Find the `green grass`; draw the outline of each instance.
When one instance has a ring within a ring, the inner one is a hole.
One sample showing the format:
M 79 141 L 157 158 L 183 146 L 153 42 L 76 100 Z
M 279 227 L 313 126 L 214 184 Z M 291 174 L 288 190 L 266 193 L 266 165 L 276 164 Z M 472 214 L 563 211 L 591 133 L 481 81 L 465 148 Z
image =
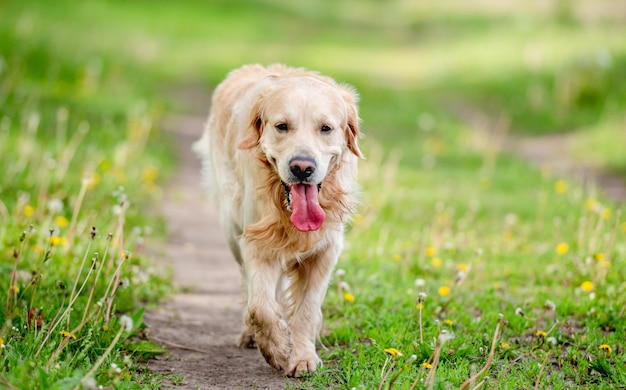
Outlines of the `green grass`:
M 0 185 L 0 246 L 2 275 L 0 285 L 3 308 L 0 312 L 0 382 L 3 388 L 70 389 L 93 381 L 103 385 L 129 388 L 154 376 L 137 366 L 137 362 L 159 351 L 146 344 L 137 342 L 143 328 L 142 313 L 147 304 L 154 303 L 170 290 L 165 273 L 151 264 L 145 250 L 153 236 L 162 237 L 164 229 L 159 217 L 146 212 L 158 196 L 159 174 L 167 174 L 171 161 L 163 137 L 154 126 L 159 112 L 157 100 L 147 103 L 138 85 L 125 89 L 130 77 L 115 74 L 115 59 L 58 56 L 48 45 L 14 36 L 4 29 L 0 34 L 0 166 L 4 167 Z
M 119 201 L 111 194 L 122 184 L 131 203 L 124 216 L 125 248 L 133 253 L 122 272 L 132 284 L 140 271 L 152 269 L 142 247 L 146 225 L 161 233 L 157 216 L 146 211 L 160 192 L 153 175 L 166 176 L 172 166 L 166 139 L 153 124 L 164 113 L 189 111 L 188 103 L 165 96 L 167 87 L 192 84 L 211 90 L 229 70 L 247 62 L 284 62 L 321 71 L 360 89 L 366 159 L 362 164 L 363 203 L 347 236 L 347 246 L 339 265 L 346 274 L 333 280 L 325 304 L 324 369 L 293 385 L 300 388 L 406 388 L 456 388 L 487 364 L 486 373 L 468 387 L 474 387 L 488 375 L 484 388 L 619 388 L 626 386 L 624 343 L 626 234 L 623 205 L 610 204 L 597 189 L 534 169 L 514 156 L 499 153 L 483 129 L 465 121 L 458 109 L 502 119 L 510 131 L 535 135 L 575 130 L 574 156 L 624 173 L 623 114 L 626 105 L 624 21 L 603 2 L 597 2 L 598 18 L 581 11 L 586 2 L 570 1 L 548 10 L 532 4 L 506 7 L 482 2 L 448 2 L 428 6 L 413 2 L 344 1 L 340 2 L 233 1 L 145 2 L 66 1 L 61 4 L 26 0 L 6 2 L 0 8 L 0 162 L 5 171 L 0 183 L 0 240 L 3 272 L 1 291 L 10 292 L 14 246 L 20 254 L 18 269 L 20 293 L 3 315 L 2 384 L 17 387 L 75 386 L 95 365 L 98 385 L 158 387 L 162 378 L 148 374 L 135 363 L 151 351 L 132 352 L 135 329 L 115 340 L 120 325 L 115 315 L 104 332 L 104 312 L 92 309 L 93 319 L 71 339 L 63 339 L 56 328 L 38 359 L 33 357 L 64 298 L 57 281 L 71 288 L 76 280 L 89 280 L 85 292 L 93 285 L 86 272 L 94 251 L 118 259 L 121 243 L 106 240 L 106 231 L 116 232 L 119 218 L 110 211 Z M 117 292 L 116 313 L 135 313 L 137 328 L 143 303 L 156 301 L 165 289 L 158 275 L 149 275 L 151 282 Z M 59 228 L 60 245 L 50 247 L 48 229 L 59 216 L 71 221 L 78 203 L 77 224 Z M 43 327 L 24 326 L 31 308 L 46 307 Z M 99 182 L 80 198 L 83 174 L 97 174 Z M 110 268 L 94 290 L 101 297 L 113 273 Z M 74 312 L 84 312 L 89 298 L 84 291 L 76 301 Z M 64 209 L 53 212 L 47 205 L 51 199 L 60 199 Z M 499 328 L 492 362 L 487 366 L 495 328 Z M 96 360 L 109 345 L 115 347 L 100 366 Z M 37 230 L 20 242 L 20 235 L 32 222 Z M 437 341 L 443 329 L 455 336 L 441 345 Z M 73 329 L 82 316 L 73 314 L 64 330 Z M 36 290 L 27 274 L 42 274 Z M 417 308 L 420 291 L 426 294 L 421 313 Z M 98 226 L 98 236 L 89 239 L 89 226 Z M 397 348 L 404 356 L 386 354 L 388 348 Z M 437 352 L 438 364 L 428 360 Z

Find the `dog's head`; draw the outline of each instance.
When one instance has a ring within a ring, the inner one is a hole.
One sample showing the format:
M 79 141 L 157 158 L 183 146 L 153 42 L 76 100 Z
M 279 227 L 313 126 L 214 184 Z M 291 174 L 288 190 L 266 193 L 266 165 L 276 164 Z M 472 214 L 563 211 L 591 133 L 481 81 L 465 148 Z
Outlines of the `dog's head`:
M 271 168 L 276 172 L 282 182 L 288 206 L 292 210 L 291 221 L 299 231 L 310 231 L 319 229 L 323 223 L 325 214 L 318 200 L 318 194 L 328 174 L 336 164 L 340 162 L 344 153 L 351 153 L 358 157 L 362 156 L 357 144 L 359 133 L 359 122 L 356 93 L 352 88 L 327 81 L 321 78 L 307 76 L 282 78 L 270 76 L 267 80 L 268 86 L 252 110 L 250 123 L 251 133 L 240 144 L 240 148 L 260 147 Z

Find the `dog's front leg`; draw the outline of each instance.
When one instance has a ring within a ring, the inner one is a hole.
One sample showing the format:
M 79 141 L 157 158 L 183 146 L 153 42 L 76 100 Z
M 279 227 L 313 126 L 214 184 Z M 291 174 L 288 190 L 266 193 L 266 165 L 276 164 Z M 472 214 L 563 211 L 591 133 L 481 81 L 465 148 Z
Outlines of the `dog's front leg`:
M 295 268 L 292 278 L 290 290 L 292 294 L 293 308 L 290 324 L 293 346 L 289 362 L 289 367 L 286 373 L 290 376 L 299 376 L 316 370 L 321 362 L 316 352 L 315 344 L 322 326 L 322 315 L 321 308 L 326 292 L 330 277 L 340 252 L 339 245 L 331 246 L 326 251 L 313 256 Z
M 287 370 L 292 345 L 291 344 L 289 327 L 282 314 L 282 310 L 276 299 L 276 290 L 283 270 L 279 262 L 260 258 L 253 254 L 249 257 L 244 256 L 247 268 L 248 291 L 247 312 L 246 324 L 254 330 L 256 344 L 259 350 L 269 364 L 278 370 Z

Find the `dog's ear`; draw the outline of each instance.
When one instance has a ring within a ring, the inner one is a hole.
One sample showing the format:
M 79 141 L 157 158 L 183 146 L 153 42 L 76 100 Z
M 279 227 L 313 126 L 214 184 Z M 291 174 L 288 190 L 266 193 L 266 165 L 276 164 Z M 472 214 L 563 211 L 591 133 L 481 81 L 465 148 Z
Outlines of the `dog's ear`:
M 258 145 L 262 134 L 263 128 L 263 118 L 262 111 L 261 107 L 262 99 L 259 99 L 254 105 L 251 111 L 249 120 L 249 124 L 248 128 L 247 133 L 244 139 L 239 143 L 238 148 L 243 149 L 249 149 L 253 147 Z
M 345 132 L 347 147 L 352 153 L 358 157 L 362 158 L 364 157 L 359 148 L 357 140 L 362 135 L 359 129 L 360 119 L 358 113 L 357 102 L 358 104 L 358 95 L 356 91 L 353 87 L 346 85 L 341 85 L 342 96 L 346 104 L 348 118 L 347 119 L 347 127 Z

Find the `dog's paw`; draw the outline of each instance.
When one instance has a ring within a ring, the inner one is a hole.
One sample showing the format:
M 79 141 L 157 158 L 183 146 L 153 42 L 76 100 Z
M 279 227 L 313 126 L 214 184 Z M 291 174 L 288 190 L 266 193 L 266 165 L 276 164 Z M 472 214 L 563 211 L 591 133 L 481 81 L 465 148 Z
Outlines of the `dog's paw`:
M 286 370 L 288 366 L 290 353 L 292 348 L 289 329 L 287 323 L 283 320 L 279 320 L 268 329 L 261 329 L 257 328 L 255 339 L 259 350 L 269 364 L 277 370 Z
M 318 367 L 322 364 L 321 360 L 315 352 L 308 351 L 298 354 L 294 353 L 289 360 L 289 367 L 285 373 L 288 376 L 294 377 L 298 377 L 317 370 Z
M 256 344 L 254 331 L 248 328 L 249 327 L 244 327 L 239 337 L 238 344 L 239 348 L 246 348 L 253 349 L 257 348 L 257 344 Z

